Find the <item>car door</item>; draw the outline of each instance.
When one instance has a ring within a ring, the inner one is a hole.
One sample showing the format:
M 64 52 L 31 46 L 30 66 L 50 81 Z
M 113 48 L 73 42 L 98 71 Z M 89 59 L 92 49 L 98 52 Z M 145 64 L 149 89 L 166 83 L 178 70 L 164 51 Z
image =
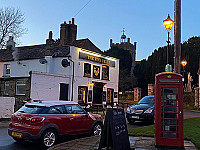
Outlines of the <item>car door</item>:
M 52 106 L 50 107 L 48 113 L 45 115 L 46 121 L 47 119 L 49 124 L 54 124 L 58 126 L 59 128 L 60 135 L 61 134 L 65 134 L 67 129 L 70 130 L 71 126 L 70 128 L 70 119 L 67 117 L 64 105 L 59 105 L 55 106 Z
M 92 122 L 93 122 L 89 115 L 78 105 L 65 105 L 65 107 L 68 113 L 68 115 L 70 122 L 71 130 L 71 134 L 77 134 L 82 133 L 89 132 Z

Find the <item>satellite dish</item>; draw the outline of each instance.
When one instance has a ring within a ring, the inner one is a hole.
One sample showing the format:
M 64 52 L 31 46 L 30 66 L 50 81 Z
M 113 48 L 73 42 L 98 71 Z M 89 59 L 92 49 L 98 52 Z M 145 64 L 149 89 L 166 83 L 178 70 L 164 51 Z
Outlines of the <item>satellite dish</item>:
M 70 66 L 70 62 L 66 59 L 63 59 L 61 63 L 63 67 L 67 67 Z
M 42 64 L 46 64 L 47 62 L 48 61 L 44 58 L 43 58 L 38 61 Z

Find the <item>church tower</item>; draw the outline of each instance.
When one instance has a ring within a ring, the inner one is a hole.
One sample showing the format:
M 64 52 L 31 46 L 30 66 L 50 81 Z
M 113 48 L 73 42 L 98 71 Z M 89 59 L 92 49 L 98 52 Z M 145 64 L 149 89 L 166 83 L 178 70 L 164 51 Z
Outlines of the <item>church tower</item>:
M 123 34 L 121 35 L 121 39 L 120 43 L 113 43 L 112 39 L 110 39 L 110 48 L 112 47 L 116 47 L 121 48 L 125 50 L 128 50 L 131 55 L 132 58 L 131 69 L 130 75 L 133 76 L 134 76 L 134 73 L 133 73 L 135 65 L 136 65 L 135 58 L 136 60 L 136 43 L 135 41 L 133 45 L 130 41 L 130 38 L 126 38 L 125 32 L 123 28 L 123 32 L 122 30 Z

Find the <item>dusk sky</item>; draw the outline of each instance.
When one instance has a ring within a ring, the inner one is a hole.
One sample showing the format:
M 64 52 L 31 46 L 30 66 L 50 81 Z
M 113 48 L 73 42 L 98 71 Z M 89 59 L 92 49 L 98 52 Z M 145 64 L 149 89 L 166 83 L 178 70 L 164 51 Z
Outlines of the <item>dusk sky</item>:
M 75 17 L 75 22 L 78 26 L 78 39 L 88 38 L 98 47 L 103 51 L 109 49 L 109 42 L 112 37 L 114 43 L 120 42 L 120 38 L 124 27 L 126 36 L 131 38 L 131 43 L 137 42 L 136 56 L 136 60 L 146 59 L 155 49 L 166 45 L 167 33 L 163 24 L 163 20 L 166 19 L 169 13 L 171 17 L 174 21 L 174 0 L 0 0 L 0 8 L 5 7 L 13 7 L 18 8 L 25 14 L 25 20 L 24 27 L 28 29 L 28 32 L 20 38 L 20 46 L 24 45 L 25 46 L 31 45 L 44 44 L 48 37 L 48 33 L 51 29 L 53 32 L 53 38 L 55 39 L 59 38 L 60 23 L 67 22 L 72 18 Z M 200 0 L 182 0 L 182 30 L 181 41 L 187 41 L 191 36 L 200 36 L 200 22 L 199 18 L 200 12 L 199 8 L 200 4 Z M 174 27 L 170 34 L 173 44 L 174 32 Z

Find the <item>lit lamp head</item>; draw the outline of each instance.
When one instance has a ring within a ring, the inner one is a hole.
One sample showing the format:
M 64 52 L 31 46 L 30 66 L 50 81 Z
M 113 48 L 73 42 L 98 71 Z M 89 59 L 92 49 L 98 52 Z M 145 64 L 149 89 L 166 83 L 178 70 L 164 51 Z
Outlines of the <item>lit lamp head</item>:
M 187 64 L 187 61 L 186 60 L 182 60 L 181 63 L 181 64 L 184 68 Z
M 164 20 L 163 19 L 163 23 L 167 31 L 170 31 L 172 29 L 174 22 L 170 17 L 169 13 L 168 16 L 168 18 Z

